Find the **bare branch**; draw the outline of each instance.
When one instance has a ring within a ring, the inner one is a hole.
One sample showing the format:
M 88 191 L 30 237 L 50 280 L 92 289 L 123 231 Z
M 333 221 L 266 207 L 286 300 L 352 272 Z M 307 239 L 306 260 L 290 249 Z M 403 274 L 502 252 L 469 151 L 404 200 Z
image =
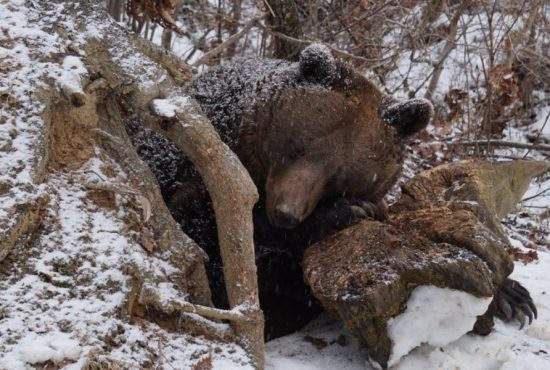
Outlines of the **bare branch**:
M 450 23 L 450 28 L 447 40 L 442 50 L 438 60 L 432 74 L 428 87 L 424 96 L 427 99 L 431 99 L 434 92 L 437 87 L 443 68 L 445 61 L 451 52 L 455 47 L 456 37 L 458 28 L 458 24 L 461 16 L 469 2 L 463 1 L 456 11 L 453 16 Z
M 465 146 L 480 146 L 485 145 L 487 146 L 506 147 L 525 149 L 533 150 L 550 151 L 550 145 L 544 144 L 531 144 L 519 142 L 512 142 L 500 140 L 478 140 L 476 141 L 457 142 L 456 145 Z
M 231 36 L 226 40 L 213 49 L 206 53 L 193 64 L 194 67 L 197 67 L 205 63 L 212 58 L 216 56 L 222 52 L 227 48 L 235 43 L 244 35 L 261 19 L 265 17 L 265 15 L 253 19 L 246 24 L 240 31 L 236 33 Z
M 167 314 L 182 313 L 194 313 L 210 319 L 225 320 L 242 323 L 253 322 L 257 320 L 257 317 L 244 315 L 243 313 L 236 309 L 232 310 L 224 310 L 196 304 L 193 304 L 183 299 L 177 299 L 177 297 L 171 297 L 168 299 L 163 299 L 157 290 L 151 286 L 143 286 L 140 295 L 140 304 L 151 306 Z

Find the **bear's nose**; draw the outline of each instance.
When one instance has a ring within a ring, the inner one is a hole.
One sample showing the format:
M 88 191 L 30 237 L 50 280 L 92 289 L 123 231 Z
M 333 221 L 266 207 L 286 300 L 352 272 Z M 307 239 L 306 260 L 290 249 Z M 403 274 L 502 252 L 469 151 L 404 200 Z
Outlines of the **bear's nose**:
M 296 216 L 292 214 L 291 210 L 285 205 L 280 205 L 276 207 L 273 213 L 273 222 L 275 226 L 287 229 L 291 229 L 297 226 L 301 222 Z

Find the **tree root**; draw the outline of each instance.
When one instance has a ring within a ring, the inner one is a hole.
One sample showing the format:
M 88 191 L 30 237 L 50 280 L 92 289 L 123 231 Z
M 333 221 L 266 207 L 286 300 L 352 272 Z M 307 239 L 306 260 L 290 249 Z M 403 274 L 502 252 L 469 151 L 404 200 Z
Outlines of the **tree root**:
M 144 285 L 141 289 L 139 299 L 140 303 L 147 306 L 151 306 L 168 315 L 179 313 L 192 313 L 197 314 L 206 318 L 217 320 L 225 320 L 238 323 L 248 323 L 257 321 L 257 318 L 247 316 L 240 312 L 237 307 L 231 310 L 224 310 L 201 305 L 193 304 L 183 299 L 174 296 L 164 297 L 159 293 L 158 288 L 148 285 Z
M 232 321 L 232 325 L 240 342 L 251 355 L 257 368 L 263 368 L 263 316 L 259 305 L 257 276 L 254 253 L 252 209 L 258 198 L 257 190 L 248 173 L 237 157 L 221 140 L 218 134 L 207 118 L 202 114 L 199 105 L 190 99 L 184 99 L 176 92 L 162 103 L 175 115 L 175 121 L 171 118 L 162 133 L 170 140 L 191 160 L 201 175 L 210 194 L 215 212 L 220 248 L 229 303 L 232 308 L 241 307 L 242 315 L 255 318 L 251 321 Z

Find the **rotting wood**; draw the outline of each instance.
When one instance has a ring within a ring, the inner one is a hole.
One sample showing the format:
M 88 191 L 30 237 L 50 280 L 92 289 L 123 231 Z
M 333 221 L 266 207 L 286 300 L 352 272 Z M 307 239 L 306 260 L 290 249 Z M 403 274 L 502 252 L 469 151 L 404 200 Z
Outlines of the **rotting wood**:
M 12 223 L 4 231 L 0 231 L 0 262 L 4 260 L 10 253 L 15 246 L 20 243 L 24 243 L 29 241 L 34 233 L 38 228 L 42 219 L 41 215 L 45 207 L 48 200 L 47 198 L 39 198 L 30 203 L 20 204 L 16 206 L 13 212 L 13 218 L 6 218 Z

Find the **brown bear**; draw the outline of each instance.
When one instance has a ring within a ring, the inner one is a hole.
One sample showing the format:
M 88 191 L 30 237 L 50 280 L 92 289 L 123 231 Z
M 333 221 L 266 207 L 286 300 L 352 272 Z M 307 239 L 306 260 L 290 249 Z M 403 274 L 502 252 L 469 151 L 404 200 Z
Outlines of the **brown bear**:
M 254 211 L 255 240 L 261 302 L 266 319 L 266 337 L 272 338 L 297 330 L 321 310 L 303 282 L 301 264 L 303 250 L 311 243 L 365 217 L 384 218 L 384 196 L 396 181 L 401 170 L 405 140 L 428 124 L 433 112 L 431 104 L 421 98 L 400 103 L 385 95 L 371 82 L 349 65 L 334 58 L 329 49 L 323 45 L 313 44 L 302 51 L 298 62 L 263 59 L 242 59 L 216 67 L 198 76 L 191 84 L 189 92 L 199 103 L 225 143 L 237 154 L 254 179 L 260 193 L 260 200 Z M 139 153 L 156 175 L 169 208 L 185 232 L 204 248 L 210 257 L 208 265 L 214 300 L 217 305 L 225 306 L 225 297 L 214 217 L 209 197 L 198 173 L 173 145 L 155 133 L 138 130 L 135 124 L 132 128 L 134 142 Z
M 198 76 L 189 87 L 189 93 L 197 100 L 225 143 L 237 154 L 254 179 L 260 193 L 260 200 L 254 211 L 256 258 L 259 277 L 260 300 L 266 319 L 266 337 L 272 338 L 297 330 L 321 310 L 302 280 L 301 260 L 303 251 L 308 245 L 365 217 L 384 218 L 385 207 L 383 198 L 396 181 L 401 171 L 405 141 L 428 124 L 433 114 L 433 106 L 425 99 L 416 99 L 400 102 L 382 93 L 376 86 L 346 63 L 335 59 L 329 49 L 323 45 L 313 44 L 302 51 L 298 62 L 263 59 L 240 59 L 214 68 Z M 197 172 L 175 147 L 161 137 L 149 131 L 141 131 L 133 125 L 133 139 L 139 153 L 156 175 L 169 208 L 186 233 L 204 248 L 210 257 L 208 268 L 214 302 L 219 306 L 225 306 L 225 296 L 214 216 L 207 192 Z
M 383 198 L 399 176 L 403 159 L 403 144 L 406 139 L 426 126 L 432 115 L 432 107 L 429 101 L 418 99 L 400 103 L 385 95 L 372 83 L 347 64 L 335 59 L 327 47 L 315 43 L 303 50 L 298 62 L 264 59 L 242 59 L 216 67 L 198 76 L 191 85 L 189 92 L 199 103 L 225 143 L 237 154 L 254 179 L 260 193 L 260 200 L 254 211 L 255 241 L 261 302 L 266 318 L 266 336 L 272 338 L 296 330 L 321 310 L 311 297 L 302 277 L 301 261 L 303 251 L 309 244 L 362 218 L 370 216 L 383 219 L 385 209 Z M 191 164 L 168 141 L 153 133 L 139 130 L 134 140 L 140 154 L 148 163 L 157 177 L 169 208 L 186 233 L 201 245 L 211 258 L 207 265 L 211 280 L 214 302 L 224 307 L 225 297 L 214 217 L 209 198 L 201 179 Z

